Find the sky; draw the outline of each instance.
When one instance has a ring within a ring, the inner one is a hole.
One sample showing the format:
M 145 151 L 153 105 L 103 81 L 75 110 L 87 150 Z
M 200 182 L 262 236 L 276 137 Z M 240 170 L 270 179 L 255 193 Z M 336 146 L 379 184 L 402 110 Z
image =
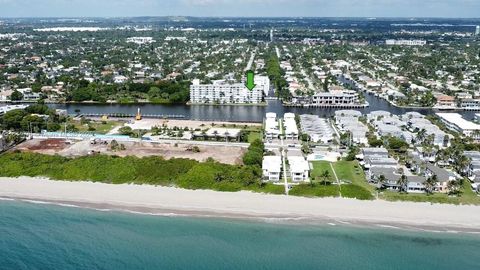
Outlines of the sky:
M 476 18 L 480 17 L 480 0 L 0 0 L 0 17 L 123 17 L 146 16 L 187 16 L 210 17 L 357 17 L 427 17 Z

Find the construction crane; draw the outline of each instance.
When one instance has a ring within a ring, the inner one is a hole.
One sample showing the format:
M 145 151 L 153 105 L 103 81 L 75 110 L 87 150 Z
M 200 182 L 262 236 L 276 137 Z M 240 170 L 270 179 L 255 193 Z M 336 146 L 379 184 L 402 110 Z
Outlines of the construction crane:
M 142 116 L 141 113 L 140 108 L 138 108 L 137 113 L 135 118 L 138 122 L 138 120 L 142 120 Z

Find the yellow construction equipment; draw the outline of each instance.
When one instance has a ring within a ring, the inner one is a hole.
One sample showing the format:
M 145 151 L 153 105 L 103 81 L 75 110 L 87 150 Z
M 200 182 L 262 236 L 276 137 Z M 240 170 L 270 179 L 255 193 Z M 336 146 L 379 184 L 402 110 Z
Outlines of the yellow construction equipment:
M 141 113 L 140 108 L 138 108 L 137 113 L 135 118 L 137 121 L 142 119 L 142 117 Z

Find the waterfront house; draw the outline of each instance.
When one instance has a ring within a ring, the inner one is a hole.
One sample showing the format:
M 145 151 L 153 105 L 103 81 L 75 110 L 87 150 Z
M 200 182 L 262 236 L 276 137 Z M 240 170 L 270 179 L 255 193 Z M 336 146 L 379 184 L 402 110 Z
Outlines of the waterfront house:
M 264 126 L 265 130 L 265 138 L 268 140 L 276 139 L 279 137 L 280 133 L 278 122 L 276 117 L 277 117 L 276 113 L 271 112 L 266 114 L 265 122 Z
M 436 107 L 440 109 L 452 109 L 456 107 L 455 98 L 451 96 L 446 95 L 442 95 L 438 97 L 437 98 L 437 102 Z
M 285 138 L 287 139 L 291 139 L 295 140 L 298 139 L 299 132 L 298 131 L 297 124 L 295 118 L 295 114 L 291 113 L 285 113 L 284 116 L 284 122 L 283 122 Z
M 288 159 L 289 168 L 291 180 L 294 182 L 308 182 L 309 180 L 309 173 L 310 169 L 308 161 L 302 156 L 289 156 Z
M 280 179 L 282 165 L 282 161 L 280 156 L 264 156 L 263 159 L 262 163 L 263 179 L 265 181 L 278 182 Z

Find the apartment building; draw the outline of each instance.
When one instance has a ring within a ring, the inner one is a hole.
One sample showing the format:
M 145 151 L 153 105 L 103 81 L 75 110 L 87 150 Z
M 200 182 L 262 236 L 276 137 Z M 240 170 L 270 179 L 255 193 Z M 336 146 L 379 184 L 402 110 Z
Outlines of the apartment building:
M 408 46 L 423 46 L 427 44 L 426 40 L 407 40 L 403 39 L 399 40 L 389 39 L 390 40 L 386 40 L 385 43 L 387 45 Z
M 257 76 L 255 80 L 256 87 L 251 90 L 247 89 L 243 83 L 231 83 L 225 80 L 221 80 L 215 81 L 211 84 L 200 84 L 200 79 L 193 80 L 192 84 L 190 87 L 190 100 L 192 103 L 203 104 L 234 104 L 249 103 L 256 104 L 261 103 L 264 94 L 268 94 L 270 87 L 270 82 L 268 78 L 269 77 Z
M 334 90 L 327 92 L 320 92 L 316 93 L 312 96 L 294 96 L 292 99 L 292 103 L 297 104 L 304 104 L 309 106 L 318 107 L 343 107 L 356 106 L 360 105 L 358 93 L 352 90 Z
M 480 125 L 465 119 L 458 113 L 437 113 L 443 123 L 450 129 L 458 132 L 466 136 L 468 136 L 478 140 L 480 137 Z

